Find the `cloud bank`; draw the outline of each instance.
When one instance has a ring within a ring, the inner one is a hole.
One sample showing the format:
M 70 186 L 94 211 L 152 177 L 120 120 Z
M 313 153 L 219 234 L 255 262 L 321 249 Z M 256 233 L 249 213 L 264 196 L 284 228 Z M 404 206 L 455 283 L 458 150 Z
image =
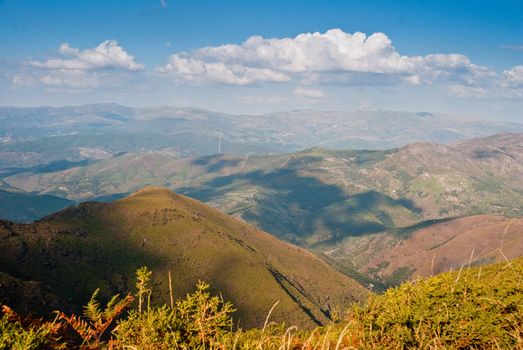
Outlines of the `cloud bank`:
M 74 92 L 91 90 L 101 85 L 125 89 L 129 82 L 124 83 L 141 72 L 143 80 L 150 86 L 174 81 L 176 85 L 202 86 L 225 85 L 237 87 L 288 83 L 288 95 L 311 101 L 332 97 L 324 95 L 321 85 L 340 86 L 389 86 L 402 85 L 414 87 L 435 85 L 444 88 L 449 97 L 466 98 L 523 98 L 523 66 L 519 65 L 500 72 L 472 63 L 467 56 L 457 53 L 436 53 L 425 55 L 402 55 L 394 46 L 390 38 L 384 33 L 365 34 L 360 32 L 348 33 L 340 29 L 332 29 L 322 33 L 303 33 L 291 38 L 268 38 L 253 36 L 241 43 L 210 46 L 182 52 L 176 52 L 169 56 L 165 64 L 154 68 L 154 74 L 129 53 L 115 40 L 107 40 L 92 48 L 80 49 L 63 42 L 58 49 L 56 56 L 40 60 L 29 60 L 20 65 L 19 69 L 8 74 L 13 87 L 43 87 L 69 89 Z M 274 101 L 277 99 L 264 97 L 256 101 Z M 262 95 L 269 96 L 274 93 L 265 91 Z
M 339 83 L 341 76 L 345 76 L 344 82 L 351 84 L 352 76 L 366 74 L 395 80 L 412 84 L 430 84 L 436 80 L 450 80 L 461 81 L 468 84 L 492 74 L 487 68 L 473 64 L 466 56 L 459 54 L 433 54 L 425 56 L 402 56 L 394 47 L 390 39 L 383 33 L 375 33 L 369 36 L 359 32 L 351 34 L 338 29 L 331 29 L 324 33 L 305 33 L 292 38 L 279 38 L 267 39 L 260 36 L 254 36 L 239 44 L 230 44 L 213 47 L 206 47 L 187 52 L 176 53 L 170 56 L 166 65 L 157 68 L 158 73 L 170 76 L 173 80 L 192 84 L 213 83 L 244 85 L 270 81 L 275 82 L 288 81 L 295 78 L 301 81 L 327 83 L 335 77 Z

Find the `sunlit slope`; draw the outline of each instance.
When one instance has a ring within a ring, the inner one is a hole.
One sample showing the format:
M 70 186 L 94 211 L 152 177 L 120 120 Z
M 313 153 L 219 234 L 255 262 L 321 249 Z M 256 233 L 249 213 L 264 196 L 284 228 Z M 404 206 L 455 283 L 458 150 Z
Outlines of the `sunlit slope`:
M 167 272 L 172 271 L 175 294 L 179 296 L 191 290 L 199 279 L 207 281 L 228 300 L 233 301 L 238 310 L 237 317 L 243 325 L 260 325 L 273 303 L 280 301 L 274 313 L 275 319 L 308 326 L 326 322 L 331 314 L 353 301 L 365 299 L 367 292 L 362 286 L 334 269 L 311 253 L 287 243 L 192 199 L 175 194 L 163 188 L 149 187 L 121 200 L 111 203 L 87 203 L 71 208 L 31 225 L 3 224 L 0 256 L 4 271 L 22 280 L 36 280 L 47 284 L 57 295 L 71 299 L 74 304 L 84 303 L 95 288 L 101 287 L 105 293 L 124 292 L 132 288 L 134 270 L 145 264 L 154 271 L 155 290 L 161 291 L 153 297 L 156 303 L 168 301 Z
M 405 236 L 389 233 L 382 233 L 344 239 L 337 247 L 324 252 L 328 257 L 336 261 L 345 262 L 361 272 L 387 284 L 396 284 L 408 278 L 426 277 L 451 270 L 458 270 L 463 267 L 478 265 L 503 261 L 523 256 L 523 218 L 507 218 L 502 216 L 480 215 L 455 219 L 437 223 L 417 230 Z

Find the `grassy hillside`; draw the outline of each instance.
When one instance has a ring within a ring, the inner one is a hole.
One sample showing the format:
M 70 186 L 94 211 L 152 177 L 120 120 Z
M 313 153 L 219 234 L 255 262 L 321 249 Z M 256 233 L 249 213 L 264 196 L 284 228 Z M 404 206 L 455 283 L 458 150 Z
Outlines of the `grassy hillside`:
M 151 187 L 112 203 L 87 203 L 67 209 L 31 225 L 18 225 L 3 221 L 0 230 L 0 256 L 3 272 L 25 281 L 38 281 L 48 286 L 53 293 L 77 306 L 85 302 L 94 289 L 100 287 L 104 296 L 131 290 L 133 274 L 138 267 L 146 265 L 155 271 L 153 283 L 155 288 L 154 301 L 161 303 L 168 300 L 167 273 L 172 270 L 175 295 L 180 296 L 191 290 L 199 279 L 207 281 L 228 300 L 232 300 L 238 309 L 237 321 L 246 326 L 260 325 L 271 306 L 279 299 L 279 307 L 274 319 L 304 326 L 322 324 L 328 321 L 333 314 L 352 302 L 363 300 L 369 293 L 361 285 L 331 267 L 310 252 L 279 240 L 272 236 L 196 201 L 161 188 Z
M 435 350 L 480 349 L 523 349 L 523 258 L 497 264 L 465 269 L 403 284 L 380 295 L 372 295 L 365 304 L 352 305 L 338 322 L 311 330 L 304 330 L 290 323 L 282 324 L 270 322 L 272 315 L 268 314 L 263 328 L 246 329 L 234 329 L 230 317 L 233 312 L 233 305 L 209 293 L 207 284 L 199 283 L 194 293 L 188 294 L 168 306 L 142 308 L 132 305 L 129 314 L 122 314 L 122 309 L 131 304 L 132 296 L 114 300 L 109 304 L 100 304 L 94 296 L 88 304 L 81 318 L 92 323 L 79 323 L 77 317 L 62 313 L 52 324 L 20 317 L 8 308 L 4 308 L 4 314 L 0 321 L 0 346 L 28 348 L 75 348 L 83 341 L 82 346 L 90 348 L 135 349 L 278 349 L 360 349 L 364 350 L 391 349 L 431 349 Z M 142 300 L 148 286 L 145 270 L 137 274 L 140 283 L 135 295 Z M 119 321 L 114 322 L 115 315 L 120 315 Z

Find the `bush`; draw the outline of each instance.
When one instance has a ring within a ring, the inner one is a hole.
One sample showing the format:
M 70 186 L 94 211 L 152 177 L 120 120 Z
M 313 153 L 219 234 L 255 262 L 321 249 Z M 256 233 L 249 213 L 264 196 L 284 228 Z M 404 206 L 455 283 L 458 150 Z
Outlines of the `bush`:
M 354 324 L 353 332 L 359 328 L 362 333 L 360 337 L 367 345 L 361 343 L 362 348 L 372 348 L 376 344 L 390 348 L 408 348 L 427 349 L 431 348 L 460 349 L 474 349 L 499 348 L 506 349 L 523 348 L 523 285 L 521 279 L 523 275 L 523 265 L 520 260 L 519 264 L 505 264 L 491 266 L 482 272 L 481 267 L 453 273 L 447 273 L 425 280 L 405 283 L 399 287 L 388 290 L 385 294 L 371 297 L 366 306 L 361 307 L 355 306 L 349 313 L 348 319 Z
M 6 305 L 2 307 L 3 314 L 0 320 L 0 350 L 8 349 L 17 350 L 26 350 L 50 348 L 57 349 L 66 347 L 58 342 L 57 332 L 60 324 L 52 322 L 43 322 L 39 319 L 27 318 L 23 319 Z
M 221 297 L 211 296 L 208 291 L 209 285 L 203 282 L 199 282 L 194 293 L 187 295 L 184 299 L 178 300 L 173 308 L 165 306 L 157 308 L 148 308 L 145 312 L 132 311 L 127 319 L 121 321 L 113 333 L 116 339 L 115 346 L 119 347 L 130 346 L 141 349 L 206 349 L 215 347 L 226 333 L 232 331 L 232 324 L 231 313 L 235 311 L 230 302 L 224 302 Z

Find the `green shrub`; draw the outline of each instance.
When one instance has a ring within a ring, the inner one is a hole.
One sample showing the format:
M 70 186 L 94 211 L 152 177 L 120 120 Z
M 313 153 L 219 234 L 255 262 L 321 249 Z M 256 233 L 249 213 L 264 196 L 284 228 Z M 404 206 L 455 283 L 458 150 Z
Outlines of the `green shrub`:
M 405 283 L 382 294 L 372 296 L 365 305 L 355 305 L 350 308 L 344 321 L 308 331 L 269 322 L 270 312 L 262 329 L 233 330 L 231 315 L 234 311 L 232 305 L 219 297 L 209 295 L 209 285 L 199 281 L 195 292 L 177 301 L 171 306 L 138 308 L 119 321 L 107 344 L 100 338 L 112 323 L 114 312 L 102 310 L 94 295 L 86 309 L 87 320 L 78 325 L 87 325 L 96 335 L 78 346 L 88 346 L 92 348 L 129 349 L 229 349 L 241 350 L 254 349 L 280 350 L 287 349 L 428 349 L 438 350 L 477 349 L 523 349 L 523 257 L 508 263 L 470 268 L 456 272 L 442 274 L 428 279 Z M 0 349 L 26 349 L 59 348 L 64 346 L 56 336 L 63 327 L 59 324 L 47 322 L 24 321 L 11 310 L 4 306 L 4 316 L 0 320 Z M 148 286 L 150 271 L 141 268 L 138 272 L 138 301 L 149 301 L 151 291 Z M 108 303 L 106 310 L 113 310 L 118 303 L 116 297 Z M 130 296 L 125 303 L 130 303 Z
M 523 275 L 523 265 L 521 261 L 517 264 L 504 264 L 491 266 L 485 270 L 478 268 L 452 273 L 445 273 L 429 279 L 405 283 L 397 288 L 389 289 L 385 294 L 371 297 L 366 306 L 355 306 L 350 310 L 348 318 L 354 325 L 352 332 L 359 328 L 363 333 L 359 335 L 367 343 L 361 348 L 376 348 L 372 345 L 380 344 L 388 348 L 406 348 L 427 349 L 431 348 L 460 349 L 481 349 L 492 348 L 512 349 L 523 346 L 523 338 L 521 334 L 523 327 L 523 285 L 521 279 Z
M 5 313 L 0 320 L 0 350 L 8 349 L 17 350 L 22 350 L 41 349 L 53 342 L 51 337 L 52 333 L 52 328 L 50 325 L 23 327 L 21 323 L 13 320 Z
M 187 295 L 184 299 L 178 300 L 173 308 L 165 306 L 157 308 L 150 308 L 144 312 L 132 311 L 126 319 L 121 321 L 114 332 L 116 346 L 131 346 L 138 349 L 206 349 L 219 345 L 219 340 L 228 332 L 232 332 L 232 324 L 231 313 L 235 311 L 230 302 L 224 302 L 221 297 L 211 296 L 208 291 L 209 285 L 203 282 L 199 282 L 194 293 Z

